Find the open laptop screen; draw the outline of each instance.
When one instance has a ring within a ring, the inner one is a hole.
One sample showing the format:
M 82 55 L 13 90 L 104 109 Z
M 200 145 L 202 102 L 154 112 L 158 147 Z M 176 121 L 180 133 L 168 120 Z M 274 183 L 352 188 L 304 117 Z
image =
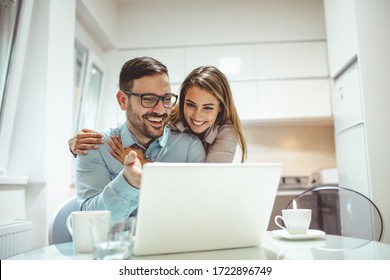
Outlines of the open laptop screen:
M 135 243 L 133 255 L 146 255 L 246 247 L 260 245 L 267 227 L 274 203 L 282 168 L 280 164 L 227 164 L 193 163 L 153 163 L 144 165 L 141 184 Z

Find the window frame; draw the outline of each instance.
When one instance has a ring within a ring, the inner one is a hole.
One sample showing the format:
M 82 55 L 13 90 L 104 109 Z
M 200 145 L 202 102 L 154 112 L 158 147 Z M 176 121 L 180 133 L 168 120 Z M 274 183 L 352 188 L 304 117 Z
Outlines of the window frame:
M 8 67 L 6 83 L 5 82 L 4 94 L 0 119 L 0 145 L 1 149 L 0 158 L 0 176 L 6 174 L 7 169 L 12 135 L 16 113 L 18 99 L 23 72 L 23 63 L 24 63 L 27 46 L 30 25 L 34 2 L 34 0 L 23 1 L 25 0 L 19 0 L 20 9 L 17 16 L 15 27 L 13 42 L 10 53 L 10 58 Z
M 76 131 L 79 131 L 80 129 L 87 128 L 93 129 L 97 126 L 98 115 L 101 105 L 103 96 L 102 95 L 105 79 L 106 74 L 104 65 L 92 51 L 87 49 L 88 53 L 85 68 L 85 72 L 82 78 L 81 85 L 81 91 L 79 97 L 77 101 L 77 110 L 76 114 L 77 118 L 75 123 Z M 86 123 L 82 122 L 85 118 L 86 113 L 86 109 L 89 104 L 87 103 L 90 99 L 92 94 L 94 94 L 89 91 L 89 87 L 91 78 L 91 71 L 94 66 L 100 70 L 102 75 L 100 85 L 99 92 L 95 93 L 96 95 L 96 106 L 93 118 L 93 120 Z

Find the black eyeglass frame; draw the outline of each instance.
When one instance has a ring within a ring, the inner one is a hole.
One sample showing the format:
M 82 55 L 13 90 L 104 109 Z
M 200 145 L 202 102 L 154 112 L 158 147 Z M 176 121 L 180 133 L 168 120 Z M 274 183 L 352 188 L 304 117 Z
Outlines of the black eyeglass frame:
M 162 101 L 163 107 L 169 109 L 174 107 L 177 102 L 179 96 L 173 93 L 169 93 L 163 96 L 157 96 L 156 94 L 150 93 L 141 94 L 132 92 L 130 91 L 122 91 L 126 94 L 129 95 L 133 95 L 138 97 L 141 99 L 141 103 L 143 107 L 148 108 L 153 108 L 157 105 L 160 100 Z M 155 98 L 157 98 L 155 104 L 152 106 L 145 106 L 143 101 L 146 96 L 152 96 Z M 173 98 L 171 97 L 175 98 L 175 100 L 172 105 L 173 106 L 167 107 L 166 104 L 163 102 L 167 100 L 167 98 Z

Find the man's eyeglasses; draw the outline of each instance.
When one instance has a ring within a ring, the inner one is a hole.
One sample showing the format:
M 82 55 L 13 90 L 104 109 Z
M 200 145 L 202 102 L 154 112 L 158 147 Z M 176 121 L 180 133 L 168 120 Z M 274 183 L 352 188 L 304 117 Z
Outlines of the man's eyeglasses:
M 163 96 L 158 96 L 152 93 L 140 94 L 129 91 L 122 91 L 128 95 L 133 95 L 141 98 L 141 104 L 146 108 L 152 108 L 156 106 L 160 100 L 161 100 L 164 107 L 167 108 L 171 108 L 176 104 L 178 97 L 176 94 L 170 93 Z

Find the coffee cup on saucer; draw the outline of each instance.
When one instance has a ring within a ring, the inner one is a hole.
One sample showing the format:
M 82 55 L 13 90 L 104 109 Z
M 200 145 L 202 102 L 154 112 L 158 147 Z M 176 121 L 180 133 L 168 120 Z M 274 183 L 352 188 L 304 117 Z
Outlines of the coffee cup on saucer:
M 311 209 L 282 209 L 282 215 L 277 215 L 274 219 L 275 224 L 282 229 L 286 230 L 290 235 L 303 235 L 307 234 L 311 220 Z M 285 226 L 278 222 L 282 220 Z

